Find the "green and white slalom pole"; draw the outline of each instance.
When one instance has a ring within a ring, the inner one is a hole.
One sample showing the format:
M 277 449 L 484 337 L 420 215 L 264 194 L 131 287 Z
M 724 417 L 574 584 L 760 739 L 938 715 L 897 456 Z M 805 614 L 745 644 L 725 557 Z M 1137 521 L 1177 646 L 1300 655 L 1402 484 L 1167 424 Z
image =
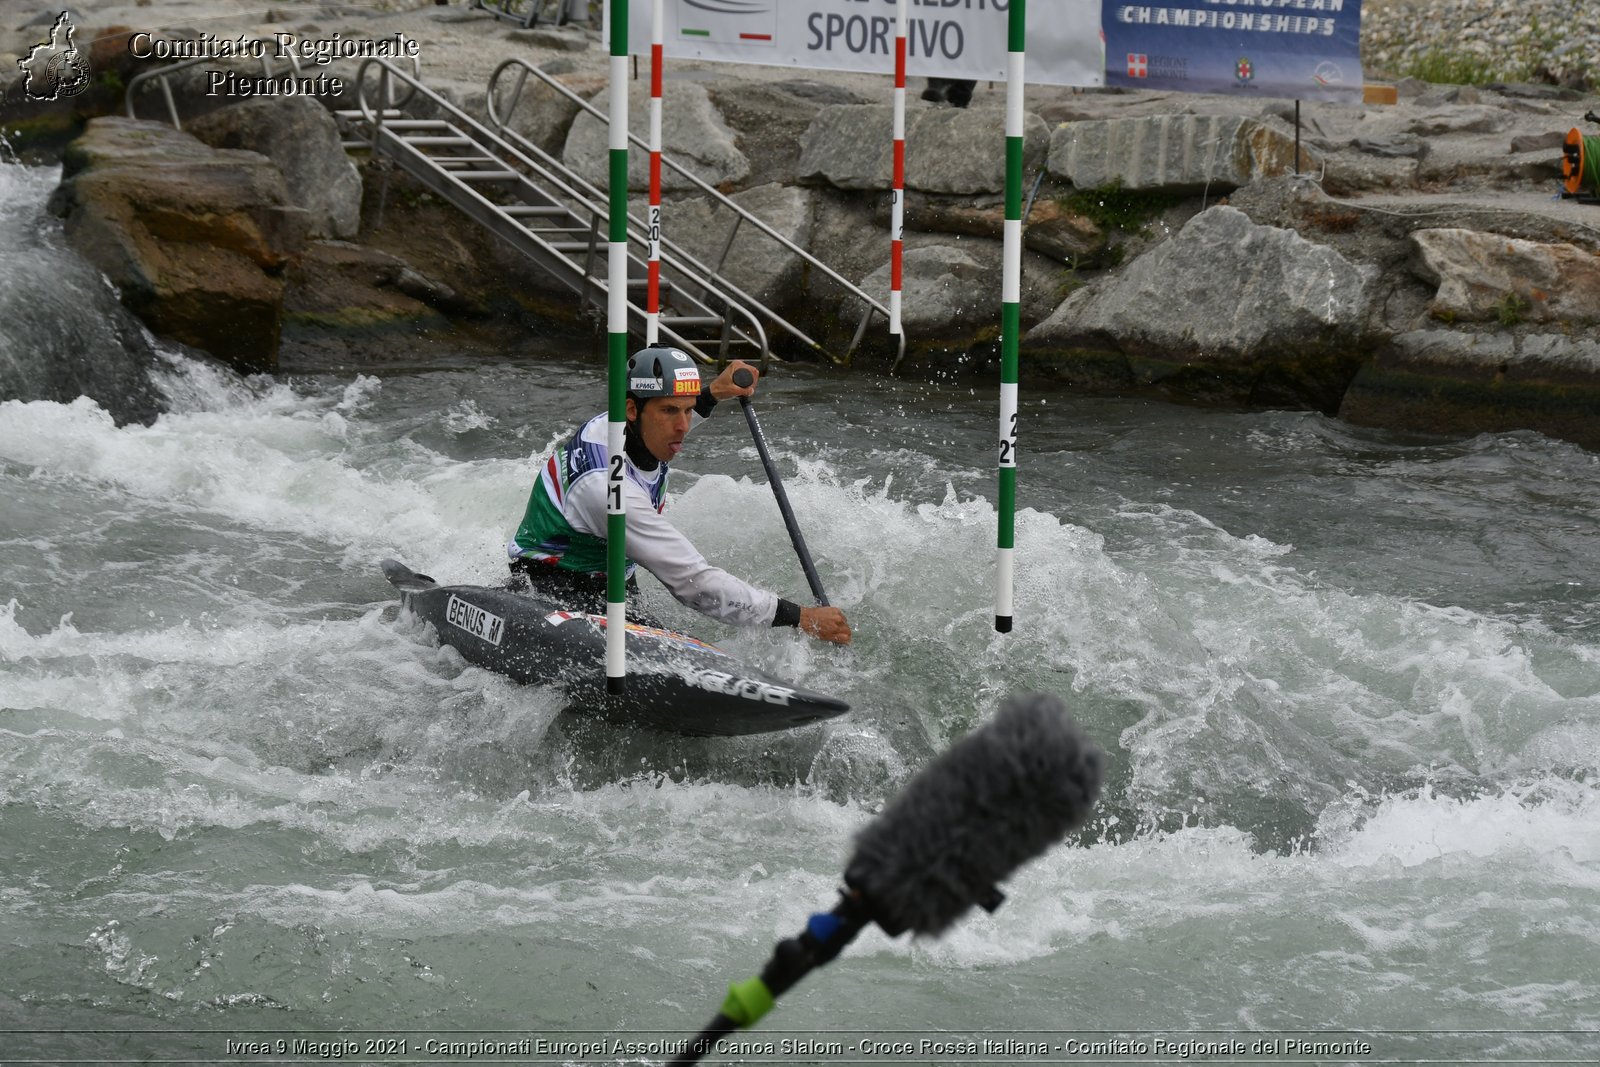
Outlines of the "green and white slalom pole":
M 626 583 L 625 430 L 628 351 L 627 294 L 628 102 L 628 0 L 608 0 L 610 56 L 608 293 L 608 423 L 606 683 L 608 693 L 622 693 L 625 688 Z
M 998 544 L 995 631 L 1005 634 L 1013 629 L 1013 610 L 1016 476 L 1020 323 L 1021 226 L 1024 114 L 1025 0 L 1011 0 L 1008 15 L 1007 91 L 1005 124 L 1006 142 L 1006 170 L 1001 341 L 1002 353 L 999 421 L 998 494 Z

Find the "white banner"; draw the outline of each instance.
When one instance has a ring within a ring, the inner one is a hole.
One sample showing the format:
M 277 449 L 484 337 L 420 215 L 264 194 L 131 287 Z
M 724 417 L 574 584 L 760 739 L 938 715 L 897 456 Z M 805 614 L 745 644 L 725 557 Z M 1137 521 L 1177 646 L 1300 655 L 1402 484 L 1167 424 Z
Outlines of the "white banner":
M 894 74 L 895 0 L 665 0 L 664 49 L 666 56 L 768 65 Z M 907 68 L 909 75 L 1005 81 L 1009 0 L 906 0 L 910 2 Z M 1031 83 L 1088 87 L 1105 84 L 1100 0 L 1032 0 L 1027 9 L 1026 80 Z M 651 4 L 630 4 L 629 45 L 632 52 L 648 57 L 651 38 Z

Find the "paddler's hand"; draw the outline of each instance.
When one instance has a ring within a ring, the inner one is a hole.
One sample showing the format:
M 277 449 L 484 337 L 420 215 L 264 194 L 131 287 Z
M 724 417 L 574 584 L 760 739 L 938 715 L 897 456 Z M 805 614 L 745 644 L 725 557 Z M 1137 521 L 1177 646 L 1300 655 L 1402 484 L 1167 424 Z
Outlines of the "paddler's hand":
M 799 626 L 801 630 L 819 639 L 842 645 L 849 644 L 852 638 L 851 628 L 843 613 L 839 608 L 831 606 L 801 607 Z
M 710 391 L 716 400 L 721 401 L 740 396 L 750 396 L 754 393 L 756 382 L 761 372 L 753 365 L 741 360 L 733 360 L 710 385 Z M 742 369 L 748 376 L 749 384 L 742 386 L 735 383 L 733 379 L 735 372 Z

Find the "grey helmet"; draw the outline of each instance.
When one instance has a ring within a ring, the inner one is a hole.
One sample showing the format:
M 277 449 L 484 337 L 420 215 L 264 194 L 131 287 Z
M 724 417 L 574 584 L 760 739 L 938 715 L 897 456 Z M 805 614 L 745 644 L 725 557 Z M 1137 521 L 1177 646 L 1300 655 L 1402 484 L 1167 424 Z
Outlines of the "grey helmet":
M 698 397 L 701 391 L 701 377 L 698 365 L 688 353 L 677 347 L 658 345 L 641 349 L 631 357 L 628 366 L 627 394 L 639 401 L 661 397 Z

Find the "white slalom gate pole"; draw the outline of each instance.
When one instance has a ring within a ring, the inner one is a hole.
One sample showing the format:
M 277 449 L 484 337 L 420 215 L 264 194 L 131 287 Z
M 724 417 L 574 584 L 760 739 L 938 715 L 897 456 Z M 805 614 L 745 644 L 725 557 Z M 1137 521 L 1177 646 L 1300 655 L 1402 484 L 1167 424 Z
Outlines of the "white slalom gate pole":
M 997 575 L 995 630 L 1004 633 L 1012 631 L 1013 617 L 1016 473 L 1020 323 L 1021 225 L 1021 201 L 1024 128 L 1025 0 L 1012 0 L 1008 12 L 1008 53 L 1006 115 L 1006 171 L 1002 298 L 1002 354 L 999 423 Z
M 628 0 L 608 0 L 610 55 L 608 294 L 608 417 L 606 686 L 609 693 L 622 693 L 625 688 L 626 582 L 625 431 L 628 349 L 627 318 L 628 86 Z
M 903 241 L 905 196 L 904 189 L 906 67 L 910 0 L 896 0 L 896 23 L 894 53 L 893 134 L 892 194 L 891 203 L 891 270 L 889 304 L 889 330 L 892 335 L 901 335 Z
M 662 226 L 661 191 L 661 173 L 664 42 L 664 0 L 652 0 L 651 89 L 649 120 L 649 185 L 646 344 L 655 345 L 659 338 L 660 283 L 660 257 Z

